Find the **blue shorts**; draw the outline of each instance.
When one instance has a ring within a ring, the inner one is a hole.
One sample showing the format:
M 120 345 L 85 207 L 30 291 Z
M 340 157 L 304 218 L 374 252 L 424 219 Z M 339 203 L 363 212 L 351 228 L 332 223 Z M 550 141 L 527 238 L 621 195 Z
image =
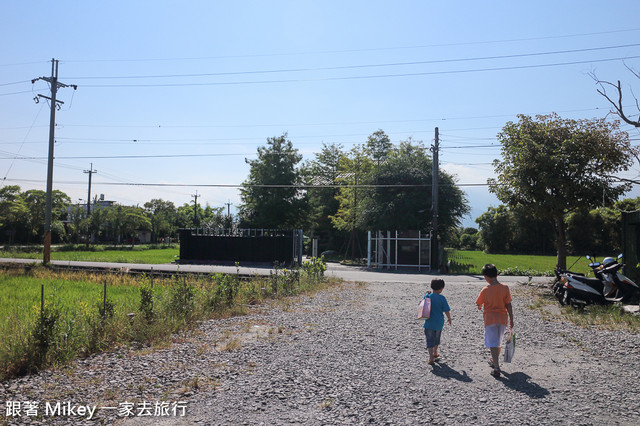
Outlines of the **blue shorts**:
M 426 347 L 428 348 L 432 348 L 436 346 L 440 345 L 442 330 L 436 330 L 426 329 L 425 327 L 424 331 L 426 338 Z

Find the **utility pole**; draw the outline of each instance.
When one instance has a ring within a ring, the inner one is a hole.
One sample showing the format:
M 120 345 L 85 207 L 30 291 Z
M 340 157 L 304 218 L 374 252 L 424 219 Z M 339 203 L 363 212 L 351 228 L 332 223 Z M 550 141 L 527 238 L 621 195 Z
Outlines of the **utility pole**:
M 226 203 L 224 203 L 227 207 L 228 213 L 228 217 L 231 217 L 230 212 L 230 205 L 231 205 L 230 201 Z
M 88 181 L 88 188 L 87 209 L 87 217 L 89 217 L 91 213 L 90 208 L 91 192 L 91 188 L 92 174 L 97 173 L 97 170 L 93 170 L 93 166 L 91 162 L 90 164 L 90 169 L 88 170 L 84 170 L 83 173 L 88 174 L 89 174 Z
M 88 185 L 87 211 L 87 219 L 90 217 L 91 213 L 90 200 L 91 202 L 91 188 L 92 174 L 97 173 L 97 171 L 93 169 L 92 163 L 90 163 L 90 170 L 84 170 L 82 173 L 89 174 Z M 87 222 L 86 245 L 87 249 L 89 247 L 91 236 L 89 231 L 90 227 L 88 222 Z
M 62 84 L 58 82 L 58 61 L 52 58 L 52 68 L 51 77 L 41 77 L 32 80 L 32 84 L 39 80 L 47 81 L 50 84 L 51 96 L 49 97 L 39 94 L 33 99 L 38 103 L 40 98 L 48 99 L 51 103 L 49 138 L 47 177 L 46 202 L 45 213 L 44 240 L 43 259 L 44 264 L 50 263 L 51 240 L 52 202 L 53 172 L 54 146 L 55 140 L 55 111 L 63 102 L 56 99 L 58 88 L 73 87 L 75 91 L 78 86 Z
M 433 153 L 432 162 L 432 265 L 438 270 L 440 266 L 440 251 L 438 229 L 438 203 L 439 169 L 439 160 L 438 156 L 439 150 L 439 130 L 437 126 L 435 129 L 435 139 L 434 144 L 431 148 Z
M 198 203 L 197 205 L 197 200 L 199 196 L 197 193 L 197 189 L 195 195 L 192 194 L 191 196 L 194 197 L 194 225 L 197 229 L 198 222 L 197 224 L 197 209 Z

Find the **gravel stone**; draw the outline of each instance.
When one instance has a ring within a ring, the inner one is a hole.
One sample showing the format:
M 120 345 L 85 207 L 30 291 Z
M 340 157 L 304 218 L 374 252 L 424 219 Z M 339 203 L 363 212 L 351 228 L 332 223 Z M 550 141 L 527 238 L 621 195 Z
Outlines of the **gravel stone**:
M 246 316 L 202 322 L 196 330 L 174 337 L 171 346 L 160 350 L 121 348 L 31 376 L 9 380 L 0 384 L 1 420 L 11 424 L 158 424 L 248 425 L 297 424 L 528 424 L 635 425 L 640 424 L 640 333 L 582 328 L 562 320 L 543 317 L 540 310 L 531 309 L 530 287 L 511 283 L 518 341 L 513 363 L 501 365 L 504 375 L 497 379 L 490 375 L 488 350 L 483 347 L 483 320 L 473 302 L 484 284 L 477 279 L 448 281 L 444 291 L 452 310 L 453 326 L 445 325 L 440 348 L 441 362 L 428 366 L 421 321 L 414 320 L 415 311 L 431 277 L 425 275 L 425 282 L 348 283 L 314 294 L 252 308 Z M 134 403 L 136 411 L 145 403 L 184 404 L 185 416 L 119 416 L 117 410 L 107 409 L 126 402 Z M 44 404 L 69 401 L 81 405 L 99 405 L 93 421 L 79 416 L 44 416 Z M 39 417 L 6 417 L 5 401 L 39 401 L 41 409 Z

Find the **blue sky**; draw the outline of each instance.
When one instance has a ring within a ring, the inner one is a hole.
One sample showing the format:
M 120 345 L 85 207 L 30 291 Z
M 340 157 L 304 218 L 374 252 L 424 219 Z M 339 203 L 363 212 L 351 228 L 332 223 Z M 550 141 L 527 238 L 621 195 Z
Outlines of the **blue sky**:
M 58 58 L 60 82 L 79 86 L 60 90 L 57 98 L 65 102 L 57 113 L 54 188 L 65 191 L 74 201 L 87 199 L 87 169 L 94 163 L 92 193 L 125 204 L 140 204 L 158 197 L 183 205 L 198 191 L 199 201 L 220 208 L 227 202 L 239 205 L 238 189 L 195 185 L 241 184 L 249 172 L 244 158 L 255 158 L 256 148 L 283 131 L 306 158 L 311 159 L 324 143 L 341 143 L 347 149 L 366 140 L 368 134 L 382 128 L 395 143 L 410 138 L 432 144 L 436 126 L 441 134 L 441 167 L 455 175 L 468 196 L 473 213 L 463 221 L 468 225 L 497 200 L 482 184 L 493 175 L 492 159 L 499 158 L 498 131 L 520 113 L 532 115 L 556 112 L 565 118 L 601 118 L 610 110 L 606 100 L 598 95 L 590 71 L 605 80 L 622 80 L 627 96 L 625 104 L 635 113 L 631 91 L 640 96 L 640 83 L 624 66 L 640 69 L 640 1 L 442 2 L 416 1 L 266 1 L 42 2 L 5 2 L 0 20 L 0 33 L 5 41 L 0 62 L 0 172 L 5 184 L 18 184 L 24 189 L 45 189 L 49 112 L 47 102 L 34 103 L 36 94 L 49 95 L 47 83 L 30 79 L 51 75 L 51 58 Z M 639 130 L 623 125 L 636 145 L 640 139 Z M 640 196 L 637 187 L 628 196 Z M 637 176 L 638 167 L 627 176 Z

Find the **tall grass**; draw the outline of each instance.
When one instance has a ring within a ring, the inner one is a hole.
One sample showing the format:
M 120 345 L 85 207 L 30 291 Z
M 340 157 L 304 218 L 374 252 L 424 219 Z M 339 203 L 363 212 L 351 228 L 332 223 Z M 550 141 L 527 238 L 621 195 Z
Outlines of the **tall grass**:
M 621 329 L 634 332 L 640 331 L 640 316 L 631 314 L 624 311 L 620 305 L 612 304 L 610 305 L 591 305 L 587 306 L 583 309 L 576 309 L 568 306 L 562 307 L 562 316 L 574 323 L 583 327 L 594 326 L 598 328 L 612 330 L 619 330 Z
M 75 358 L 106 350 L 122 344 L 141 346 L 165 344 L 173 333 L 193 326 L 198 320 L 243 314 L 247 306 L 263 303 L 266 299 L 289 296 L 317 289 L 330 283 L 323 278 L 322 272 L 308 266 L 299 270 L 281 270 L 269 277 L 240 280 L 238 275 L 215 274 L 208 276 L 178 276 L 170 278 L 134 277 L 125 274 L 103 275 L 80 272 L 52 271 L 43 267 L 5 271 L 0 274 L 0 363 L 0 379 L 27 374 L 49 366 L 63 364 Z M 44 283 L 44 308 L 41 307 L 40 292 Z

